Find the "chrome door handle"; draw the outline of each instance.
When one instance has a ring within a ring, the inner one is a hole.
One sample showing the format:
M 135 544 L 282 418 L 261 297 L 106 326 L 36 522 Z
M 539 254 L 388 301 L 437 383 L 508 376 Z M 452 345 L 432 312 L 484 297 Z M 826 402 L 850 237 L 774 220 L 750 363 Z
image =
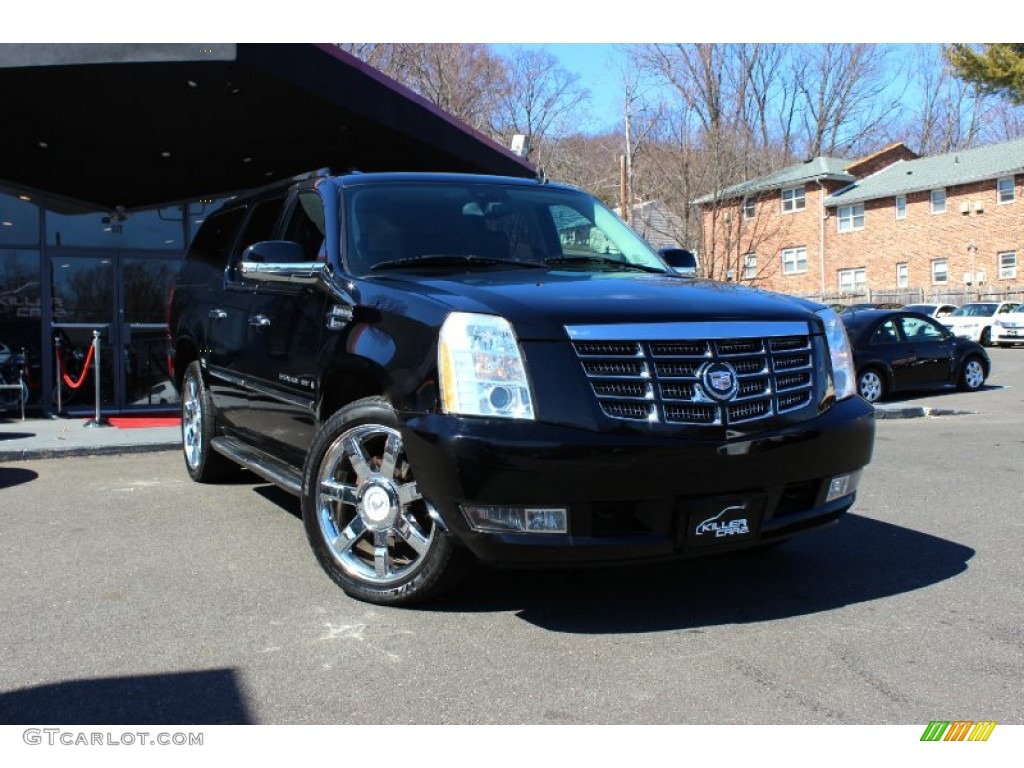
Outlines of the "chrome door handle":
M 249 321 L 248 320 L 250 326 L 261 328 L 269 327 L 271 325 L 271 321 L 267 316 L 260 314 L 250 316 Z
M 208 314 L 211 319 L 219 320 L 227 318 L 227 311 L 220 309 L 211 309 Z

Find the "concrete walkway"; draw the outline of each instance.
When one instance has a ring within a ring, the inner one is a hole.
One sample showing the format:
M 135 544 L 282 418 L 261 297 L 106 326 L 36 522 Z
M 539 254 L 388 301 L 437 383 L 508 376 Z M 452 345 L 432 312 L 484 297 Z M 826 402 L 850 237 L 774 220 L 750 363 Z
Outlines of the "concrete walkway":
M 16 414 L 0 413 L 0 463 L 5 462 L 55 457 L 130 453 L 179 449 L 181 441 L 181 426 L 157 426 L 122 428 L 112 426 L 96 427 L 85 426 L 89 419 L 85 417 L 55 418 L 28 418 L 23 421 Z

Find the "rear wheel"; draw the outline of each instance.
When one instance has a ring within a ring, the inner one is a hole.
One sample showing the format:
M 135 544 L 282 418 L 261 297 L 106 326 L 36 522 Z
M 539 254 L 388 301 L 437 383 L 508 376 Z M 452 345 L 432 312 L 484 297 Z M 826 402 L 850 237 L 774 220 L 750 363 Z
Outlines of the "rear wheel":
M 986 378 L 985 368 L 980 359 L 976 357 L 970 357 L 962 365 L 958 381 L 958 388 L 963 391 L 977 391 L 983 386 Z
M 858 376 L 857 382 L 858 386 L 858 394 L 864 399 L 871 403 L 877 402 L 883 398 L 885 394 L 885 384 L 881 374 L 876 368 L 869 368 L 861 372 Z
M 216 417 L 210 396 L 203 380 L 199 361 L 193 361 L 186 369 L 182 384 L 181 413 L 182 444 L 186 468 L 191 478 L 197 482 L 209 483 L 225 479 L 239 470 L 239 466 L 212 449 L 211 442 L 216 433 Z
M 412 604 L 437 596 L 454 585 L 464 571 L 468 554 L 457 548 L 430 502 L 422 496 L 397 427 L 397 418 L 387 402 L 377 397 L 350 404 L 327 420 L 314 442 L 305 467 L 302 498 L 303 521 L 310 544 L 322 568 L 349 596 L 372 603 L 388 605 Z

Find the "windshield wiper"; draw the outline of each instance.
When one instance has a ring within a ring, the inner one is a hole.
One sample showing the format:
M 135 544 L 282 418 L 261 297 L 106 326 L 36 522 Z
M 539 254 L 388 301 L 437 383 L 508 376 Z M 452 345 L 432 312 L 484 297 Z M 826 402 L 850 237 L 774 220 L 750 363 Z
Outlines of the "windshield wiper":
M 667 270 L 660 268 L 596 256 L 584 255 L 566 256 L 554 256 L 545 258 L 545 263 L 549 265 L 556 264 L 590 264 L 606 266 L 621 269 L 627 269 L 659 274 L 668 274 Z
M 473 265 L 486 266 L 505 265 L 526 268 L 545 268 L 545 264 L 536 262 L 504 258 L 489 257 L 470 254 L 425 254 L 421 256 L 403 258 L 381 262 L 372 266 L 371 271 L 398 269 L 411 266 L 454 266 Z

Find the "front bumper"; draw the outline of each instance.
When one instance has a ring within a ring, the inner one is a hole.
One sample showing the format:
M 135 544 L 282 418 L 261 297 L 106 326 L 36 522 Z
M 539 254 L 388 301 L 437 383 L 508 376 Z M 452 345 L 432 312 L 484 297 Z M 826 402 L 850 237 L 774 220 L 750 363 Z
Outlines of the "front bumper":
M 1008 328 L 997 325 L 993 325 L 991 334 L 994 343 L 1024 344 L 1024 327 L 1018 327 Z
M 870 462 L 875 429 L 873 408 L 856 396 L 840 402 L 816 418 L 797 425 L 741 439 L 715 440 L 598 432 L 534 422 L 513 422 L 434 415 L 409 417 L 402 429 L 406 451 L 424 496 L 432 502 L 451 532 L 481 560 L 494 565 L 580 565 L 670 559 L 738 549 L 777 540 L 831 523 L 853 504 L 855 493 L 825 503 L 830 479 L 862 468 Z M 462 512 L 462 505 L 510 505 L 568 509 L 568 534 L 484 533 L 471 528 Z M 747 534 L 698 538 L 696 528 L 723 511 L 741 506 Z

